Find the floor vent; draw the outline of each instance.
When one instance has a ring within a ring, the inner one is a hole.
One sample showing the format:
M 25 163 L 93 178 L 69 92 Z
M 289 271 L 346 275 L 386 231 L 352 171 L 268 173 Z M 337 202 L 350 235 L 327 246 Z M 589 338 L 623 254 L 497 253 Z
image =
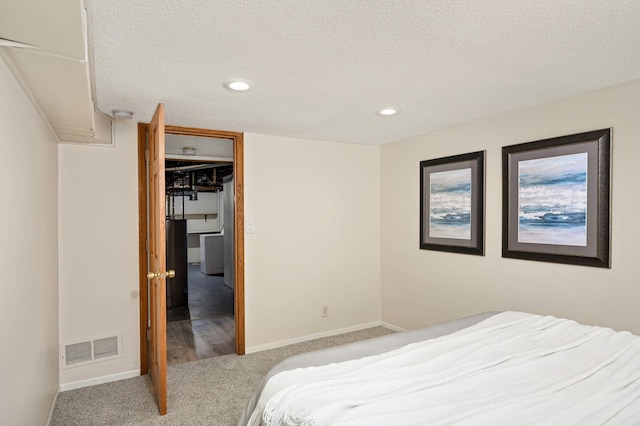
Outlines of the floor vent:
M 71 343 L 64 345 L 61 352 L 62 366 L 63 369 L 115 358 L 121 356 L 121 334 L 96 338 L 95 339 Z

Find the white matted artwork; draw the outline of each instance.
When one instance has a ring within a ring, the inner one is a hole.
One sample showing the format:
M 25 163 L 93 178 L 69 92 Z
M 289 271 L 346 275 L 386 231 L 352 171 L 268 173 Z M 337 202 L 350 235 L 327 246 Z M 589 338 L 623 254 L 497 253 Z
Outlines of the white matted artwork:
M 435 238 L 449 238 L 470 240 L 471 236 L 471 167 L 454 170 L 432 173 L 430 177 L 430 190 L 429 235 Z
M 574 154 L 520 161 L 518 165 L 518 242 L 525 243 L 554 244 L 580 246 L 587 246 L 587 167 L 588 153 L 582 152 Z

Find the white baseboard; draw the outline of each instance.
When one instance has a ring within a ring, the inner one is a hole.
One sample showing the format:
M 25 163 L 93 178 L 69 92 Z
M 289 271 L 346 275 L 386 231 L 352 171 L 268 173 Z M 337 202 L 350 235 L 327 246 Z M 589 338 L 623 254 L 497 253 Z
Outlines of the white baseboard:
M 248 347 L 246 349 L 246 353 L 248 354 L 290 345 L 305 342 L 311 340 L 332 336 L 379 326 L 382 325 L 380 321 L 372 322 L 324 332 L 308 335 L 298 337 L 265 344 Z
M 50 409 L 50 411 L 46 425 L 50 425 L 53 415 L 56 404 L 60 391 L 58 388 L 58 390 L 56 393 Z
M 130 371 L 111 375 L 73 382 L 68 383 L 60 384 L 60 391 L 65 391 L 82 388 L 86 387 L 110 382 L 136 377 L 140 375 L 140 369 Z
M 401 327 L 382 321 L 380 325 L 383 327 L 384 327 L 397 332 L 402 332 L 407 331 L 407 330 Z

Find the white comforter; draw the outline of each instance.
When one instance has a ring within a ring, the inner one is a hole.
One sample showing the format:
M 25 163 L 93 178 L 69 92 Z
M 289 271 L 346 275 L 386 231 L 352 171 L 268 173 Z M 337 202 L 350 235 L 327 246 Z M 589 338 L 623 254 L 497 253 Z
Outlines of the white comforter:
M 580 325 L 573 321 L 516 312 L 504 312 L 456 333 L 413 344 L 379 355 L 318 367 L 310 367 L 281 372 L 272 377 L 265 386 L 249 424 L 256 425 L 420 425 L 430 424 L 517 425 L 533 424 L 548 425 L 640 425 L 640 338 L 627 332 L 618 332 L 605 328 Z

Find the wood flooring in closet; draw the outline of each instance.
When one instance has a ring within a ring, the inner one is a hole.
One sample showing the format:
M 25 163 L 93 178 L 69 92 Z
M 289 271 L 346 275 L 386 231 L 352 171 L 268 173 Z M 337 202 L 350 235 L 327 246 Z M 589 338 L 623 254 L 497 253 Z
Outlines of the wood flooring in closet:
M 235 339 L 234 316 L 220 316 L 222 317 L 169 322 L 167 324 L 167 364 L 175 364 L 235 353 Z

